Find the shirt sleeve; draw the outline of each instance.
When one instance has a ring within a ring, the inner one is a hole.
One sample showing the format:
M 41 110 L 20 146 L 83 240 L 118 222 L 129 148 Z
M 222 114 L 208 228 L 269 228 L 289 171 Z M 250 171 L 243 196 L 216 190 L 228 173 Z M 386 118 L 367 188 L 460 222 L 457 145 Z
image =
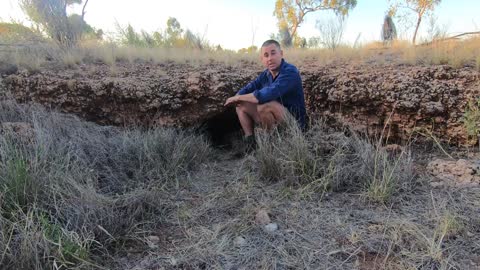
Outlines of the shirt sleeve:
M 301 85 L 301 80 L 299 75 L 297 71 L 291 70 L 284 70 L 284 72 L 281 72 L 273 83 L 263 88 L 255 90 L 253 93 L 258 100 L 260 105 L 261 104 L 274 100 L 275 100 L 283 96 L 288 93 L 295 91 L 298 87 L 299 81 Z
M 237 95 L 240 95 L 249 94 L 253 92 L 258 89 L 261 89 L 262 85 L 263 75 L 264 77 L 264 72 L 263 72 L 254 80 L 249 83 L 244 87 L 237 92 Z

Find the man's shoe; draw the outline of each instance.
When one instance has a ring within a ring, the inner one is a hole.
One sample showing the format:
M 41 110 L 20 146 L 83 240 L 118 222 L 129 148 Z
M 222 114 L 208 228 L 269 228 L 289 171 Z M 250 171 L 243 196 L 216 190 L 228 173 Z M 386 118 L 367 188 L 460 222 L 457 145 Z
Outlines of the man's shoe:
M 257 147 L 257 145 L 256 140 L 254 135 L 249 135 L 251 136 L 245 136 L 244 139 L 243 138 L 245 149 L 244 147 L 245 154 L 249 154 L 255 151 Z

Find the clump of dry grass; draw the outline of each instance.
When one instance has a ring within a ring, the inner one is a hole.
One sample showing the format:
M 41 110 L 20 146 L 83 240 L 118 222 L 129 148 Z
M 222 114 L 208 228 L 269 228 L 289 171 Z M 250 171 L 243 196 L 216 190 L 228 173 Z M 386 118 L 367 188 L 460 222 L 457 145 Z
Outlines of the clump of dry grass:
M 32 126 L 34 136 L 31 141 L 23 140 L 17 135 L 6 132 L 0 134 L 0 234 L 0 264 L 1 268 L 40 269 L 82 267 L 88 268 L 95 264 L 102 264 L 114 247 L 137 241 L 144 234 L 152 230 L 162 222 L 164 209 L 168 207 L 168 191 L 180 188 L 189 172 L 208 159 L 210 154 L 210 147 L 204 138 L 191 132 L 172 129 L 157 128 L 143 131 L 138 129 L 122 130 L 111 127 L 104 127 L 82 121 L 75 117 L 47 111 L 38 106 L 20 105 L 8 100 L 1 100 L 0 105 L 0 122 L 26 122 Z
M 328 132 L 326 127 L 320 122 L 315 123 L 307 133 L 303 134 L 292 117 L 288 115 L 286 125 L 270 132 L 262 132 L 257 135 L 259 147 L 255 155 L 259 177 L 271 181 L 284 181 L 289 184 L 300 186 L 303 193 L 309 194 L 329 190 L 363 191 L 367 199 L 383 203 L 388 202 L 394 194 L 402 190 L 410 190 L 415 177 L 412 159 L 407 149 L 397 155 L 389 153 L 382 147 L 381 140 L 373 145 L 370 140 L 354 134 L 347 136 L 342 132 Z
M 448 250 L 446 242 L 460 235 L 463 227 L 458 217 L 445 210 L 444 212 L 440 214 L 432 220 L 432 227 L 423 225 L 407 220 L 394 220 L 386 227 L 386 237 L 390 243 L 390 252 L 397 250 L 396 254 L 387 254 L 390 256 L 400 258 L 401 266 L 409 268 L 446 269 L 450 269 L 454 267 L 453 258 L 453 250 Z

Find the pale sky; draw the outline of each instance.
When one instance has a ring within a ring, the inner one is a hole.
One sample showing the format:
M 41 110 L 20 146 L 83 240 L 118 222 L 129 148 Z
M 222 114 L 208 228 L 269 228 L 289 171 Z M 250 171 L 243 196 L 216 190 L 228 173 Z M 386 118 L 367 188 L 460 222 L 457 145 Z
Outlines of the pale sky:
M 137 30 L 145 30 L 149 32 L 166 28 L 167 17 L 175 17 L 184 29 L 188 29 L 203 36 L 213 44 L 219 44 L 225 48 L 236 50 L 253 44 L 258 46 L 272 34 L 277 32 L 276 20 L 273 14 L 275 0 L 182 0 L 178 1 L 164 0 L 137 0 L 133 1 L 119 0 L 89 0 L 85 20 L 94 27 L 103 29 L 107 34 L 115 31 L 115 20 L 122 25 L 129 23 Z M 362 43 L 380 39 L 380 30 L 384 15 L 389 6 L 387 0 L 358 0 L 358 5 L 350 14 L 347 20 L 344 38 L 345 42 L 352 44 L 359 35 Z M 443 0 L 435 11 L 438 26 L 446 29 L 451 34 L 472 31 L 480 31 L 480 0 Z M 4 21 L 16 20 L 28 22 L 18 6 L 18 0 L 0 0 L 0 19 Z M 299 34 L 304 37 L 318 36 L 319 32 L 315 27 L 316 20 L 330 16 L 330 12 L 315 12 L 307 15 L 306 20 L 299 29 Z M 429 25 L 429 18 L 422 21 L 421 35 L 425 35 Z M 408 32 L 408 38 L 411 39 L 411 32 Z M 81 6 L 75 9 L 80 12 Z M 398 22 L 394 21 L 399 29 Z

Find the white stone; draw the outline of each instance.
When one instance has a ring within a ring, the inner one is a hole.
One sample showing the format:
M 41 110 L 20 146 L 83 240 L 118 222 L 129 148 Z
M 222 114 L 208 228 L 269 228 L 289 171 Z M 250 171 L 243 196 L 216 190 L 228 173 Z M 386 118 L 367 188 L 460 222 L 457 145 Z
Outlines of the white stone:
M 274 231 L 278 230 L 278 224 L 274 223 L 270 223 L 266 225 L 264 226 L 266 227 L 264 227 L 266 231 L 270 232 L 274 232 Z
M 244 237 L 240 236 L 239 236 L 235 238 L 234 241 L 234 245 L 237 246 L 244 246 L 246 243 L 246 239 Z

